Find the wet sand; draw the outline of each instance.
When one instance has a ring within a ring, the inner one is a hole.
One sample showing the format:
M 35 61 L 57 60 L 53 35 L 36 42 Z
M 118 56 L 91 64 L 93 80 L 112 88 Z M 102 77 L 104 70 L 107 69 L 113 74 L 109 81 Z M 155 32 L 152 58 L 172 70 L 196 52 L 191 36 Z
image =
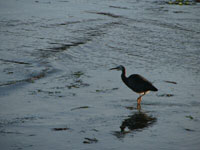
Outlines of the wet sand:
M 147 1 L 129 0 L 101 0 L 79 0 L 75 1 L 43 0 L 36 1 L 14 0 L 0 1 L 0 39 L 1 43 L 0 50 L 0 145 L 2 149 L 9 150 L 26 149 L 24 150 L 53 149 L 65 150 L 69 149 L 80 150 L 109 150 L 113 149 L 120 150 L 139 149 L 188 150 L 198 150 L 200 146 L 200 132 L 199 128 L 200 120 L 200 60 L 200 30 L 199 3 L 192 3 L 192 5 L 170 5 L 165 1 L 145 0 Z M 121 72 L 108 70 L 118 65 L 124 65 L 127 70 L 127 76 L 134 73 L 141 74 L 149 80 L 158 88 L 158 92 L 151 92 L 142 98 L 141 109 L 137 109 L 137 94 L 133 92 L 124 85 L 120 78 Z

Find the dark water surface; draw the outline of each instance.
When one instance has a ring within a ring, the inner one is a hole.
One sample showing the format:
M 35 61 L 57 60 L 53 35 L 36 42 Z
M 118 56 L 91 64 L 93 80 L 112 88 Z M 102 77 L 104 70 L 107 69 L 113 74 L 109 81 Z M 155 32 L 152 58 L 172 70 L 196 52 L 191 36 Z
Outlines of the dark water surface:
M 110 150 L 114 149 L 121 150 L 138 149 L 147 150 L 151 149 L 182 150 L 198 150 L 200 146 L 200 62 L 200 4 L 186 5 L 170 5 L 163 0 L 146 0 L 142 1 L 136 0 L 36 0 L 9 0 L 0 2 L 0 107 L 0 148 L 6 150 L 28 149 L 33 150 L 42 149 L 46 150 L 53 149 L 64 150 L 69 149 L 80 150 Z M 130 90 L 122 83 L 119 72 L 108 70 L 117 65 L 124 65 L 127 69 L 127 74 L 138 73 L 149 79 L 160 90 L 156 93 L 150 93 L 143 97 L 140 110 L 137 109 L 136 103 L 137 95 Z

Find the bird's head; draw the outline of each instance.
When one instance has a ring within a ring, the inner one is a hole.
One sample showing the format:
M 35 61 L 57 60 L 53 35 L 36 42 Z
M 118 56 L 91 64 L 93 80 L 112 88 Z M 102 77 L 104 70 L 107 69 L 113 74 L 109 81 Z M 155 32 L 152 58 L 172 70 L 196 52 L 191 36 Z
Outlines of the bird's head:
M 124 66 L 121 65 L 114 68 L 109 69 L 112 70 L 118 70 L 119 72 L 119 70 L 123 71 L 125 69 Z

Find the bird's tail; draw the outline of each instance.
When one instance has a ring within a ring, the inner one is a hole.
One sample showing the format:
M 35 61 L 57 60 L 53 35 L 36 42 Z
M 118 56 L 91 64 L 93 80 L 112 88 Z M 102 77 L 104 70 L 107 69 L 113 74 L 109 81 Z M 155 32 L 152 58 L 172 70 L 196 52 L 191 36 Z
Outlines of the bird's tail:
M 158 91 L 158 89 L 157 88 L 153 86 L 151 90 L 154 91 Z

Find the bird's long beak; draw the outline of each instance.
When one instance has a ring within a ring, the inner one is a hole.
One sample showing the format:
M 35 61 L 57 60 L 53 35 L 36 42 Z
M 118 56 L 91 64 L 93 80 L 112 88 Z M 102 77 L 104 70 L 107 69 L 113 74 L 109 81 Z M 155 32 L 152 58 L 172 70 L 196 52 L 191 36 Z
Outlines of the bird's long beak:
M 119 68 L 115 67 L 117 68 L 112 68 L 108 70 L 117 70 Z

